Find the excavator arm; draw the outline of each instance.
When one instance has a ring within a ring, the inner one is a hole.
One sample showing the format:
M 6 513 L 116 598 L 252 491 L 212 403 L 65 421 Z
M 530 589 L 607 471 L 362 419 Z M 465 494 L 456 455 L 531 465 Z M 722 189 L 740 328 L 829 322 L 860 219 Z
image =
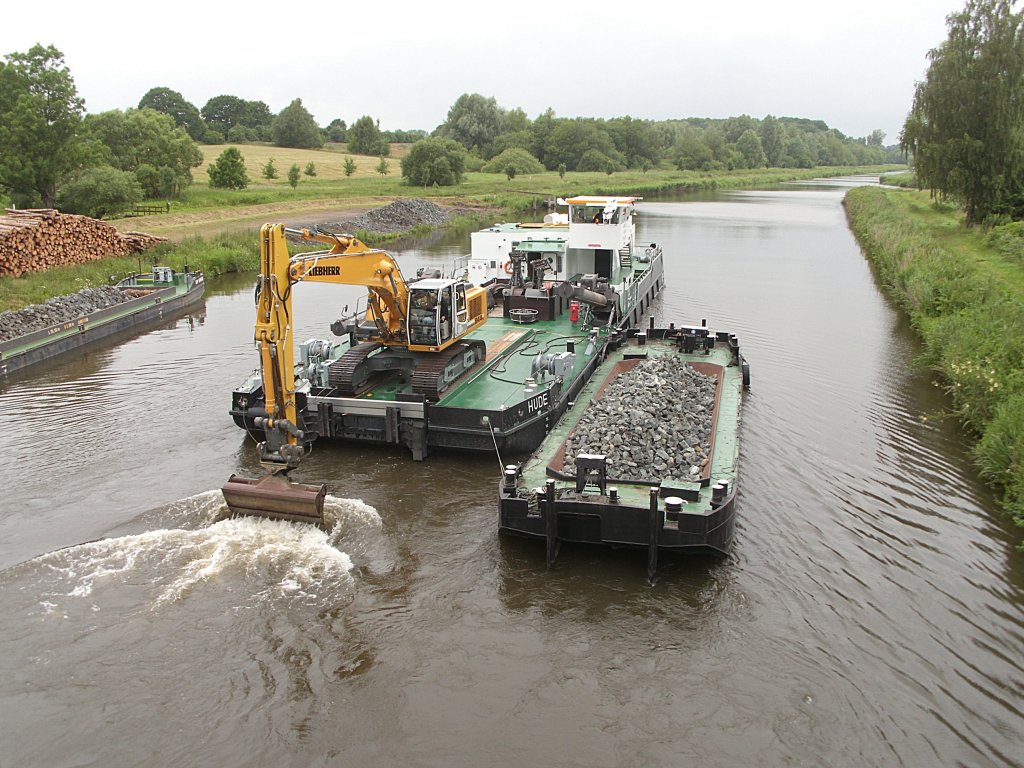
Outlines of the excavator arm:
M 294 357 L 292 339 L 291 294 L 292 285 L 289 278 L 288 253 L 281 226 L 265 225 L 261 228 L 260 245 L 260 269 L 257 291 L 257 305 L 254 338 L 260 353 L 260 366 L 264 392 L 266 415 L 256 425 L 263 427 L 267 440 L 260 444 L 260 458 L 262 463 L 279 463 L 289 468 L 297 465 L 302 453 L 302 435 L 296 424 L 297 414 L 295 397 Z
M 260 370 L 265 412 L 252 421 L 265 435 L 259 446 L 260 463 L 271 473 L 258 481 L 232 475 L 222 490 L 231 513 L 320 522 L 326 487 L 288 482 L 286 474 L 298 465 L 308 444 L 300 424 L 294 358 L 292 290 L 299 282 L 312 282 L 362 286 L 368 290 L 367 317 L 377 329 L 370 341 L 434 356 L 412 373 L 413 390 L 435 397 L 453 380 L 486 356 L 483 341 L 462 342 L 463 337 L 486 320 L 484 289 L 455 287 L 452 280 L 421 281 L 417 288 L 423 299 L 440 299 L 430 311 L 417 306 L 416 328 L 410 328 L 410 289 L 393 257 L 385 251 L 372 249 L 354 237 L 307 230 L 288 229 L 282 224 L 265 224 L 260 231 L 260 270 L 257 288 L 254 339 L 260 354 Z M 329 249 L 290 256 L 286 238 L 288 234 L 304 242 L 319 242 Z
M 384 338 L 404 344 L 406 286 L 397 265 L 389 254 L 369 248 L 356 238 L 304 230 L 290 230 L 279 224 L 265 224 L 260 232 L 260 270 L 257 288 L 254 339 L 259 350 L 266 415 L 253 420 L 266 437 L 259 445 L 260 462 L 270 473 L 259 481 L 233 475 L 221 489 L 231 513 L 322 523 L 322 508 L 327 489 L 322 485 L 309 485 L 289 482 L 285 476 L 299 464 L 305 450 L 304 434 L 299 424 L 296 399 L 293 344 L 292 289 L 299 282 L 306 281 L 364 285 L 377 300 L 371 303 L 379 314 L 378 325 Z M 331 246 L 330 250 L 290 257 L 286 239 L 288 233 L 307 241 L 322 242 Z
M 356 238 L 312 231 L 289 229 L 280 224 L 266 224 L 260 230 L 260 265 L 254 338 L 260 353 L 262 378 L 267 416 L 256 423 L 265 430 L 266 440 L 261 445 L 261 462 L 272 465 L 279 464 L 289 468 L 297 465 L 303 453 L 303 432 L 298 428 L 295 392 L 293 326 L 291 294 L 294 286 L 303 281 L 365 286 L 371 295 L 370 305 L 384 344 L 406 344 L 405 318 L 408 290 L 397 264 L 391 255 L 368 247 Z M 286 238 L 289 233 L 304 241 L 321 242 L 331 246 L 329 250 L 290 256 Z

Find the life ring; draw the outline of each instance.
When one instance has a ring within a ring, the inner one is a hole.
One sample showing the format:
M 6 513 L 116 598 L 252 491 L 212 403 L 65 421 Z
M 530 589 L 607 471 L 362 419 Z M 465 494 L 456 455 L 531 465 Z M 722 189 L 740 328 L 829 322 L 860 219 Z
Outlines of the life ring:
M 511 276 L 513 273 L 513 267 L 511 261 L 507 261 L 503 264 L 503 268 L 506 274 Z

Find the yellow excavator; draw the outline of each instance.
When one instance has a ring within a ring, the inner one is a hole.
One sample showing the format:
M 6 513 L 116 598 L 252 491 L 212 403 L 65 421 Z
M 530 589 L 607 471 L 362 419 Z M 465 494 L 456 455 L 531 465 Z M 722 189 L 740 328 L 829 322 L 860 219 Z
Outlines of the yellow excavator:
M 352 330 L 356 342 L 330 367 L 331 385 L 344 396 L 358 397 L 383 376 L 400 376 L 427 401 L 436 400 L 448 387 L 486 357 L 484 341 L 463 338 L 487 320 L 486 291 L 458 279 L 427 278 L 407 283 L 395 259 L 385 251 L 371 248 L 352 236 L 266 224 L 260 232 L 260 272 L 256 289 L 255 341 L 260 353 L 260 373 L 266 415 L 253 420 L 265 437 L 259 445 L 260 463 L 269 473 L 259 480 L 232 475 L 222 489 L 230 513 L 321 523 L 326 486 L 290 482 L 286 474 L 297 466 L 311 440 L 302 427 L 297 405 L 293 329 L 292 294 L 295 284 L 309 282 L 365 286 L 368 292 L 365 318 Z M 331 248 L 290 256 L 287 235 L 304 242 L 320 242 Z

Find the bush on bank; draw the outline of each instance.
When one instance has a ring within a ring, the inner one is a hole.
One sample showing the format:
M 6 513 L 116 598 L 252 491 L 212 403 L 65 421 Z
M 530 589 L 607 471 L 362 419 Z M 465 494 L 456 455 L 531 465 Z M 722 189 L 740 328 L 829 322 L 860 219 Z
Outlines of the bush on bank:
M 924 361 L 934 369 L 952 398 L 953 410 L 963 424 L 979 438 L 973 450 L 983 478 L 1004 490 L 1003 502 L 1018 524 L 1024 526 L 1024 297 L 1012 282 L 1001 280 L 997 271 L 983 269 L 972 257 L 952 251 L 893 199 L 901 192 L 870 187 L 851 190 L 844 201 L 851 228 L 866 255 L 875 266 L 882 284 L 906 312 L 925 343 Z M 978 232 L 979 245 L 987 236 Z
M 919 189 L 916 174 L 912 171 L 905 171 L 898 173 L 891 173 L 881 177 L 881 183 L 888 186 L 894 186 L 904 188 L 908 188 Z

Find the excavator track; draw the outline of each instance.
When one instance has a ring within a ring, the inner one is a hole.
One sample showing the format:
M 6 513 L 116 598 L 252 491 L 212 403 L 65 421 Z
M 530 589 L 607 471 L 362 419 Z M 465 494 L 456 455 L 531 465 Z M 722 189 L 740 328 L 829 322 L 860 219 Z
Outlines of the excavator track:
M 415 367 L 412 378 L 412 389 L 414 393 L 422 394 L 428 402 L 436 402 L 449 387 L 486 358 L 486 344 L 480 339 L 466 339 L 439 353 L 432 353 Z
M 371 375 L 364 365 L 366 358 L 384 345 L 377 342 L 363 342 L 352 347 L 330 366 L 328 374 L 328 382 L 330 386 L 338 391 L 338 395 L 344 397 L 355 397 L 360 395 L 368 389 L 371 383 Z

